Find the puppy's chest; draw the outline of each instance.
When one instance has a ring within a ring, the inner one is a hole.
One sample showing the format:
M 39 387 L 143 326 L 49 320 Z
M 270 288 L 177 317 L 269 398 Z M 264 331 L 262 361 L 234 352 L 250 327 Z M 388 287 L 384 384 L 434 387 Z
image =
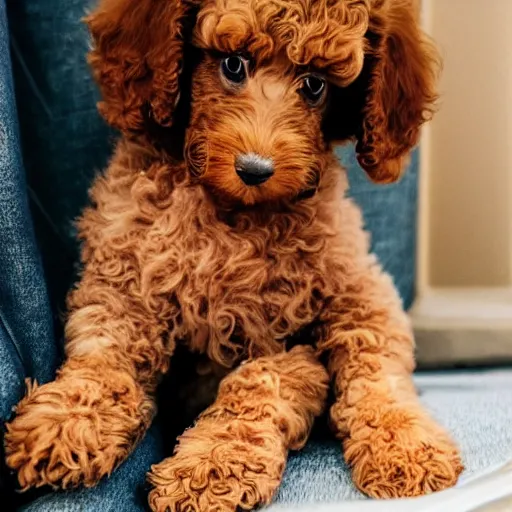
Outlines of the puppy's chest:
M 249 356 L 257 356 L 279 351 L 285 342 L 314 322 L 322 305 L 321 276 L 317 269 L 319 255 L 298 249 L 297 238 L 290 241 L 252 237 L 249 232 L 246 236 L 225 236 L 203 244 L 201 251 L 189 251 L 182 269 L 184 277 L 176 295 L 188 334 L 187 340 L 193 349 L 207 353 L 214 360 L 229 364 Z M 186 255 L 187 249 L 184 245 L 183 250 Z

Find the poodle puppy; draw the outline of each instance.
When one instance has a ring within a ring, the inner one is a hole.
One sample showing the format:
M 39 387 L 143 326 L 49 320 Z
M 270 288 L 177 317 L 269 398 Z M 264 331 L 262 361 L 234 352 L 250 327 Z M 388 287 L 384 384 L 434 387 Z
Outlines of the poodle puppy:
M 334 144 L 354 140 L 360 165 L 375 182 L 388 183 L 398 179 L 423 124 L 433 113 L 438 54 L 419 28 L 414 0 L 102 0 L 87 20 L 94 42 L 89 59 L 104 99 L 98 107 L 107 122 L 123 134 L 110 164 L 91 189 L 91 205 L 79 220 L 83 268 L 80 283 L 69 295 L 66 331 L 66 360 L 53 383 L 30 387 L 6 433 L 7 460 L 23 489 L 45 485 L 56 487 L 93 486 L 126 458 L 154 419 L 156 386 L 171 367 L 177 347 L 198 355 L 197 375 L 214 375 L 221 381 L 213 403 L 179 439 L 174 455 L 151 468 L 149 502 L 153 511 L 235 511 L 269 503 L 280 483 L 288 452 L 304 446 L 313 422 L 327 405 L 327 390 L 331 384 L 330 423 L 342 446 L 356 486 L 371 497 L 384 498 L 419 495 L 453 486 L 463 467 L 455 444 L 419 403 L 411 377 L 414 366 L 412 332 L 392 283 L 370 252 L 359 209 L 344 195 L 348 180 L 333 153 Z

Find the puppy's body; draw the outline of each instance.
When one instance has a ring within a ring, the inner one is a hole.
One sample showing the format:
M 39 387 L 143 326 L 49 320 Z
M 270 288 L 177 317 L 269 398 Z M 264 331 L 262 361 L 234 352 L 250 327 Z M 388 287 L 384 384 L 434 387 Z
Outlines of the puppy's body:
M 88 21 L 96 44 L 90 59 L 104 96 L 101 113 L 124 134 L 107 172 L 92 186 L 92 204 L 79 221 L 84 271 L 79 286 L 70 294 L 66 336 L 66 360 L 55 382 L 30 388 L 6 434 L 8 464 L 17 471 L 21 487 L 94 485 L 123 461 L 144 434 L 154 416 L 157 384 L 173 365 L 173 356 L 179 347 L 204 358 L 194 371 L 221 380 L 215 401 L 181 437 L 175 455 L 152 468 L 150 504 L 154 511 L 192 512 L 245 510 L 270 501 L 281 480 L 288 450 L 304 446 L 314 420 L 326 407 L 328 383 L 332 383 L 334 402 L 329 412 L 333 431 L 341 440 L 357 486 L 373 497 L 413 496 L 453 485 L 462 468 L 457 450 L 447 433 L 430 418 L 417 399 L 411 376 L 414 367 L 412 334 L 395 289 L 369 252 L 358 208 L 345 196 L 347 180 L 333 153 L 333 144 L 355 138 L 359 162 L 375 181 L 396 180 L 434 101 L 435 52 L 419 30 L 411 0 L 104 0 Z M 176 394 L 186 395 L 190 385 L 178 380 Z
M 87 271 L 84 277 L 92 280 L 73 293 L 70 299 L 71 311 L 89 301 L 97 281 L 101 290 L 103 279 L 115 281 L 126 294 L 135 276 L 126 273 L 126 267 L 111 268 L 111 254 L 117 252 L 140 278 L 141 297 L 155 316 L 172 323 L 170 346 L 177 342 L 185 344 L 193 351 L 206 354 L 216 363 L 231 368 L 245 359 L 284 351 L 286 341 L 318 320 L 324 305 L 342 292 L 345 284 L 325 277 L 343 272 L 344 262 L 366 253 L 366 237 L 362 231 L 359 211 L 351 201 L 344 198 L 345 178 L 334 158 L 323 183 L 314 197 L 282 204 L 240 209 L 223 207 L 200 185 L 187 178 L 184 170 L 171 164 L 149 163 L 137 145 L 123 143 L 106 177 L 98 180 L 92 192 L 95 207 L 86 211 L 80 223 Z M 82 355 L 94 351 L 94 345 L 76 340 L 67 346 L 70 355 Z M 126 224 L 137 231 L 137 236 L 127 239 Z

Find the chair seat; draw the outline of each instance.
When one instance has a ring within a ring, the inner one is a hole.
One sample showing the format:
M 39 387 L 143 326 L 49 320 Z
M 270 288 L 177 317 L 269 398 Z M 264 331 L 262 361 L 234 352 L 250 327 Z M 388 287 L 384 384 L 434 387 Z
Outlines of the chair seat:
M 512 378 L 512 370 L 507 371 L 418 374 L 416 378 L 422 401 L 435 417 L 452 432 L 462 449 L 465 468 L 462 479 L 470 478 L 489 469 L 512 459 Z M 154 427 L 128 461 L 115 472 L 110 479 L 102 482 L 97 488 L 63 493 L 46 494 L 21 510 L 28 512 L 144 512 L 147 489 L 144 478 L 151 465 L 164 457 L 159 429 Z M 349 471 L 343 460 L 339 442 L 329 439 L 310 441 L 303 451 L 291 454 L 282 485 L 275 499 L 276 506 L 269 507 L 269 512 L 278 507 L 308 503 L 337 503 L 349 500 L 366 499 L 352 484 Z

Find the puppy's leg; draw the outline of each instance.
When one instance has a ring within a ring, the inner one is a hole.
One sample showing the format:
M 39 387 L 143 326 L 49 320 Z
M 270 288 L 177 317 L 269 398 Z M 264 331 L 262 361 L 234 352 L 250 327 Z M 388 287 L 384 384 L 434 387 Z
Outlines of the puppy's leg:
M 328 377 L 325 369 L 316 359 L 311 348 L 297 347 L 288 353 L 259 359 L 244 365 L 222 380 L 216 402 L 202 414 L 196 424 L 181 436 L 174 456 L 153 467 L 148 479 L 154 487 L 148 499 L 154 512 L 178 511 L 199 512 L 233 512 L 239 509 L 250 510 L 260 504 L 269 503 L 280 483 L 289 449 L 299 449 L 305 444 L 315 416 L 320 414 L 325 404 Z
M 18 480 L 23 490 L 44 485 L 66 488 L 79 485 L 92 486 L 124 460 L 144 434 L 154 415 L 153 394 L 158 376 L 167 369 L 172 346 L 164 343 L 162 335 L 164 327 L 152 320 L 152 316 L 134 298 L 111 286 L 100 282 L 86 272 L 82 285 L 70 298 L 71 313 L 66 330 L 67 343 L 66 348 L 67 358 L 55 381 L 41 386 L 30 386 L 27 395 L 17 406 L 15 419 L 8 425 L 5 440 L 8 465 L 18 472 Z
M 433 420 L 418 400 L 411 376 L 414 367 L 412 333 L 391 281 L 376 265 L 370 265 L 349 276 L 339 276 L 340 282 L 346 281 L 345 291 L 333 300 L 324 315 L 325 329 L 319 348 L 329 354 L 329 371 L 334 383 L 336 400 L 331 410 L 331 421 L 336 434 L 344 441 L 345 457 L 353 472 L 353 480 L 358 488 L 372 497 L 383 498 L 414 496 L 447 488 L 455 484 L 462 467 L 457 447 L 446 431 Z

